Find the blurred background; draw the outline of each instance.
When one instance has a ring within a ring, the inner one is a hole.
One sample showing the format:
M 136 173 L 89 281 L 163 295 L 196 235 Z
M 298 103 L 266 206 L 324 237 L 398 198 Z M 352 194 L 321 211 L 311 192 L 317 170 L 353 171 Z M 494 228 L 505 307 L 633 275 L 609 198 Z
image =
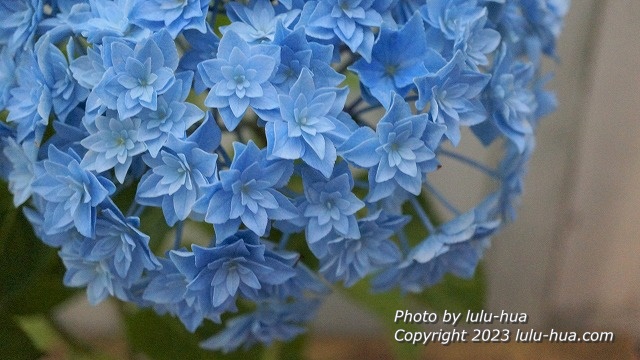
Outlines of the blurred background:
M 558 44 L 559 64 L 547 63 L 557 76 L 548 86 L 558 92 L 559 110 L 543 122 L 538 132 L 537 150 L 533 157 L 518 218 L 495 237 L 484 261 L 484 269 L 487 281 L 486 308 L 490 311 L 526 312 L 529 316 L 527 327 L 541 331 L 551 328 L 574 331 L 613 331 L 617 335 L 615 344 L 564 345 L 540 347 L 536 344 L 488 346 L 465 345 L 448 347 L 432 346 L 426 351 L 432 358 L 455 359 L 471 352 L 478 358 L 499 359 L 553 358 L 564 359 L 636 358 L 636 341 L 640 335 L 640 0 L 574 0 L 566 20 L 565 28 Z M 392 335 L 373 316 L 337 293 L 325 303 L 312 327 L 312 342 L 307 352 L 313 358 L 378 358 L 391 352 L 386 344 Z M 57 316 L 68 330 L 85 338 L 102 339 L 104 347 L 117 348 L 123 330 L 113 302 L 106 302 L 95 309 L 81 297 L 57 309 Z M 448 192 L 471 204 L 477 201 L 465 193 L 456 194 L 459 188 L 483 188 L 477 179 L 462 178 Z

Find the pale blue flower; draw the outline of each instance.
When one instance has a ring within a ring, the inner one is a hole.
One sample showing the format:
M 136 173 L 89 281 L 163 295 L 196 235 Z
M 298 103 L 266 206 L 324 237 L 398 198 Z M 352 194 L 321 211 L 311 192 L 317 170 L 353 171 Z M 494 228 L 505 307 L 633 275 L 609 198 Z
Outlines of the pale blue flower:
M 458 51 L 453 58 L 437 72 L 415 79 L 419 94 L 416 105 L 419 109 L 423 109 L 429 104 L 429 113 L 433 122 L 446 125 L 445 136 L 456 146 L 460 140 L 460 125 L 468 126 L 475 125 L 487 119 L 486 111 L 479 98 L 480 94 L 489 81 L 490 76 L 473 70 L 466 65 L 464 55 Z
M 165 29 L 175 38 L 182 31 L 188 29 L 194 29 L 204 33 L 206 30 L 206 18 L 209 6 L 209 0 L 135 0 L 128 15 L 131 22 L 141 27 L 149 29 L 153 31 L 158 31 Z
M 175 258 L 176 266 L 186 276 L 189 282 L 187 290 L 199 293 L 198 299 L 206 312 L 215 311 L 220 308 L 225 309 L 232 305 L 241 293 L 244 298 L 255 299 L 257 291 L 264 285 L 272 285 L 281 284 L 296 274 L 291 265 L 273 252 L 266 249 L 259 237 L 249 230 L 241 231 L 210 248 L 206 248 L 194 245 L 192 255 Z
M 144 108 L 152 110 L 157 110 L 157 97 L 167 91 L 175 81 L 174 72 L 178 64 L 178 54 L 173 40 L 166 31 L 161 31 L 151 37 L 144 39 L 134 47 L 125 41 L 115 41 L 105 44 L 102 50 L 103 63 L 106 70 L 93 91 L 106 107 L 113 110 L 117 110 L 120 118 L 129 118 L 135 116 Z
M 92 237 L 95 233 L 97 207 L 115 191 L 115 186 L 104 177 L 95 175 L 80 166 L 80 158 L 71 150 L 67 153 L 62 152 L 52 145 L 48 149 L 48 158 L 42 162 L 41 166 L 37 166 L 35 170 L 35 179 L 32 184 L 32 190 L 47 201 L 44 213 L 46 233 L 51 234 L 64 231 L 74 225 L 83 236 Z
M 354 214 L 366 205 L 351 192 L 354 185 L 352 175 L 344 164 L 335 168 L 329 179 L 325 178 L 322 174 L 315 170 L 308 168 L 303 170 L 302 176 L 304 187 L 305 200 L 300 206 L 300 211 L 306 220 L 305 236 L 310 248 L 319 259 L 326 256 L 328 250 L 326 246 L 327 236 L 333 231 L 339 236 L 349 239 L 359 239 L 361 234 Z
M 2 145 L 2 152 L 11 165 L 7 178 L 9 189 L 13 195 L 13 202 L 16 207 L 22 204 L 31 196 L 32 192 L 31 185 L 34 179 L 34 165 L 37 160 L 38 153 L 38 149 L 35 145 L 34 141 L 30 139 L 26 139 L 22 144 L 18 144 L 11 136 L 0 140 L 0 145 Z
M 368 201 L 376 201 L 389 196 L 399 187 L 416 196 L 421 192 L 423 179 L 427 173 L 436 169 L 439 163 L 435 155 L 435 149 L 439 146 L 445 127 L 441 125 L 431 122 L 426 114 L 413 115 L 408 104 L 400 96 L 396 94 L 389 110 L 383 117 L 377 126 L 376 132 L 366 126 L 356 130 L 353 134 L 339 149 L 340 154 L 348 161 L 360 167 L 369 169 L 369 193 L 367 197 Z
M 0 14 L 2 14 L 3 19 L 0 25 L 0 47 L 6 47 L 11 54 L 16 54 L 19 50 L 31 48 L 33 45 L 33 40 L 38 24 L 44 16 L 42 10 L 43 4 L 42 0 L 0 0 Z
M 234 142 L 234 158 L 229 169 L 219 172 L 220 181 L 203 190 L 203 195 L 194 206 L 201 212 L 205 214 L 205 221 L 214 224 L 218 239 L 223 239 L 234 234 L 242 223 L 248 228 L 260 236 L 264 235 L 270 220 L 281 220 L 293 218 L 297 215 L 297 210 L 289 200 L 277 190 L 287 183 L 293 171 L 293 164 L 287 161 L 279 160 L 267 161 L 266 156 L 266 150 L 261 150 L 251 141 L 246 145 Z
M 280 114 L 270 114 L 262 119 L 266 120 L 267 153 L 270 158 L 293 159 L 301 159 L 310 166 L 318 170 L 325 176 L 331 175 L 336 159 L 336 142 L 341 143 L 344 137 L 350 134 L 350 129 L 339 119 L 342 108 L 346 100 L 347 88 L 317 88 L 312 75 L 308 69 L 303 69 L 299 78 L 291 88 L 289 94 L 278 96 Z
M 358 74 L 361 82 L 367 89 L 383 106 L 389 108 L 394 92 L 404 96 L 414 87 L 414 78 L 427 75 L 427 70 L 424 64 L 426 57 L 432 54 L 427 49 L 427 38 L 422 19 L 419 15 L 414 15 L 401 29 L 393 30 L 383 26 L 373 48 L 371 60 L 367 62 L 362 58 L 349 68 Z
M 277 91 L 269 81 L 277 69 L 280 56 L 280 48 L 272 45 L 257 45 L 251 46 L 237 34 L 229 30 L 221 39 L 216 59 L 207 60 L 197 65 L 204 84 L 212 89 L 205 100 L 206 106 L 218 109 L 228 130 L 234 130 L 250 105 L 256 111 L 273 109 L 277 107 Z
M 145 145 L 139 138 L 139 132 L 141 121 L 139 118 L 133 118 L 119 119 L 116 112 L 108 112 L 103 116 L 98 116 L 94 123 L 86 124 L 90 135 L 83 139 L 80 143 L 89 150 L 84 156 L 81 164 L 85 169 L 95 171 L 100 173 L 114 168 L 117 181 L 123 183 L 128 170 L 131 165 L 134 156 L 141 154 L 147 149 Z
M 274 8 L 270 1 L 266 0 L 254 0 L 245 5 L 239 2 L 231 2 L 227 4 L 228 9 L 227 14 L 232 22 L 229 25 L 220 27 L 220 31 L 224 34 L 228 31 L 232 31 L 238 34 L 242 39 L 248 43 L 261 43 L 273 41 L 277 25 L 280 24 L 285 27 L 290 27 L 300 12 L 300 10 L 295 9 L 282 13 L 276 15 Z
M 202 188 L 216 180 L 216 165 L 217 155 L 206 152 L 199 148 L 197 143 L 189 141 L 180 140 L 170 136 L 166 144 L 155 158 L 147 154 L 142 157 L 149 169 L 141 179 L 136 194 L 136 199 L 140 204 L 154 206 L 161 206 L 166 220 L 169 225 L 174 225 L 177 221 L 187 219 L 196 201 L 201 195 Z

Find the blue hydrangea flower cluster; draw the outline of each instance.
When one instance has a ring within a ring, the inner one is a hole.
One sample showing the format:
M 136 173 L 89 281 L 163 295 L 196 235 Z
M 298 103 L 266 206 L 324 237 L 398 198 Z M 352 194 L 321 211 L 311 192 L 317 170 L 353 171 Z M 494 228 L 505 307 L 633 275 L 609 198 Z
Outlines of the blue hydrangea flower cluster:
M 0 0 L 0 111 L 0 175 L 42 241 L 56 248 L 66 268 L 65 285 L 85 288 L 92 304 L 114 297 L 178 317 L 193 332 L 206 320 L 217 322 L 227 319 L 225 329 L 201 344 L 206 348 L 228 351 L 258 343 L 287 340 L 301 333 L 333 282 L 349 287 L 368 276 L 375 291 L 399 288 L 404 292 L 418 292 L 439 282 L 445 273 L 471 277 L 492 235 L 515 214 L 540 118 L 555 110 L 555 97 L 543 88 L 548 76 L 540 70 L 542 57 L 556 58 L 555 48 L 569 0 L 246 0 Z M 469 166 L 496 184 L 482 202 L 469 209 L 459 210 L 430 180 L 446 159 Z M 502 161 L 485 165 L 457 149 L 468 138 L 503 148 Z M 149 214 L 162 214 L 159 219 L 175 229 L 174 243 L 162 247 L 164 239 L 152 239 L 141 230 Z M 213 236 L 195 244 L 183 240 L 184 228 L 201 223 Z M 423 200 L 440 203 L 449 214 L 441 224 L 423 209 Z M 408 239 L 406 226 L 414 218 L 427 235 L 422 239 Z M 318 260 L 309 261 L 300 255 L 306 251 Z

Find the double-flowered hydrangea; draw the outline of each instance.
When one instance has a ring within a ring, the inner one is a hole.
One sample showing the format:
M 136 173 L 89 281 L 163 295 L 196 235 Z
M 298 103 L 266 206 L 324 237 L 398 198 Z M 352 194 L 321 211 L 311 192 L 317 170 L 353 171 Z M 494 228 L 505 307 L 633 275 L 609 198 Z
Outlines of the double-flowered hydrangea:
M 290 339 L 301 333 L 334 283 L 349 287 L 369 276 L 373 290 L 418 292 L 439 282 L 446 273 L 470 278 L 495 232 L 515 215 L 540 119 L 554 110 L 555 96 L 543 88 L 549 78 L 540 68 L 541 56 L 552 56 L 569 0 L 280 0 L 219 1 L 199 0 L 0 0 L 0 152 L 0 176 L 38 235 L 46 244 L 56 248 L 67 270 L 62 281 L 68 286 L 85 288 L 91 304 L 113 297 L 177 317 L 193 333 L 206 321 L 224 323 L 225 327 L 200 345 L 225 352 Z M 461 209 L 433 179 L 437 170 L 453 163 L 469 167 L 490 184 L 478 205 Z M 487 163 L 457 147 L 469 137 L 494 151 L 502 145 L 502 158 Z M 424 210 L 425 201 L 445 210 L 439 217 Z M 173 229 L 153 239 L 142 229 Z

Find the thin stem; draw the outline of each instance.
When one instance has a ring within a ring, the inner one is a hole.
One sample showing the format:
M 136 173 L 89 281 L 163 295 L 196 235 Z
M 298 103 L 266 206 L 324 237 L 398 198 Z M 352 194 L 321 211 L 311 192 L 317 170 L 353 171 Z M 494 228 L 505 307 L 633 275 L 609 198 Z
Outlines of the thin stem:
M 280 250 L 284 250 L 289 241 L 291 233 L 283 233 L 279 243 L 278 248 Z
M 408 238 L 404 230 L 400 230 L 397 235 L 400 242 L 401 248 L 403 253 L 406 254 L 410 251 L 410 247 L 409 243 Z
M 360 57 L 361 56 L 356 54 L 354 55 L 350 54 L 346 60 L 342 64 L 341 62 L 336 70 L 339 73 L 344 73 L 350 65 L 351 65 L 357 61 Z
M 379 104 L 377 105 L 371 105 L 362 109 L 359 110 L 353 113 L 353 116 L 357 116 L 370 111 L 375 110 L 381 107 L 381 105 Z
M 418 216 L 421 220 L 429 232 L 431 234 L 435 233 L 435 228 L 425 211 L 415 197 L 410 197 L 409 200 L 412 205 L 414 208 Z
M 220 145 L 217 150 L 220 153 L 224 160 L 224 165 L 227 165 L 225 166 L 230 167 L 232 161 L 229 155 L 222 146 L 223 145 Z
M 442 193 L 427 181 L 425 181 L 424 185 L 427 191 L 428 191 L 443 205 L 450 211 L 455 215 L 460 215 L 461 212 L 454 206 L 450 203 Z
M 360 97 L 355 100 L 355 101 L 345 108 L 345 110 L 347 113 L 351 113 L 354 109 L 357 106 L 364 101 L 363 97 Z
M 369 185 L 368 182 L 361 180 L 354 180 L 354 185 L 357 187 L 365 189 L 368 189 Z
M 182 242 L 183 232 L 183 228 L 184 222 L 182 221 L 178 221 L 176 225 L 176 232 L 173 249 L 176 250 L 180 248 Z
M 477 161 L 466 156 L 452 151 L 442 149 L 439 150 L 439 154 L 455 159 L 463 163 L 475 168 L 484 173 L 488 176 L 497 179 L 501 178 L 498 172 L 494 169 L 490 168 L 483 164 Z
M 141 205 L 134 201 L 129 208 L 127 212 L 127 217 L 139 217 L 146 208 L 146 206 Z

